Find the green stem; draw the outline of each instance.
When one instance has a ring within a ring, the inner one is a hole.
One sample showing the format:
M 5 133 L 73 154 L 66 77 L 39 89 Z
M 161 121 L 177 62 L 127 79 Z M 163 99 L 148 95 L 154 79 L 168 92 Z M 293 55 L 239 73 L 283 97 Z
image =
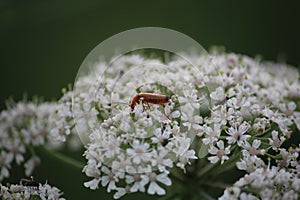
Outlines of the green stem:
M 275 160 L 279 158 L 281 156 L 275 156 L 268 153 L 263 154 Z
M 83 163 L 78 161 L 74 159 L 64 155 L 60 153 L 46 148 L 47 147 L 42 146 L 41 149 L 44 152 L 50 156 L 60 161 L 76 168 L 81 170 L 82 169 L 84 165 Z
M 202 169 L 201 174 L 200 172 L 197 177 L 200 181 L 202 177 L 208 174 L 209 174 L 209 172 L 213 170 L 213 169 L 217 167 L 218 163 L 216 164 L 212 165 L 214 164 L 209 164 Z
M 224 190 L 225 189 L 230 185 L 228 184 L 227 184 L 220 182 L 203 182 L 203 185 L 215 188 L 219 188 Z
M 206 192 L 202 190 L 199 190 L 199 193 L 201 197 L 202 198 L 206 200 L 213 200 L 215 199 Z M 197 194 L 197 200 L 199 196 Z
M 257 139 L 263 141 L 269 141 L 269 138 L 263 138 L 260 136 L 252 136 L 253 141 L 255 139 Z

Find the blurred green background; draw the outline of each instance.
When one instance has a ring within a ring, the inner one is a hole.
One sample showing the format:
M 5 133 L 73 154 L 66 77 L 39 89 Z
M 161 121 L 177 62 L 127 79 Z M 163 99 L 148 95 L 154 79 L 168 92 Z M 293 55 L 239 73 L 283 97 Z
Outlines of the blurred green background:
M 193 38 L 207 49 L 213 45 L 220 45 L 225 46 L 227 50 L 254 56 L 260 54 L 264 59 L 285 61 L 296 66 L 300 66 L 300 14 L 299 10 L 300 4 L 295 1 L 246 1 L 242 2 L 237 0 L 221 1 L 143 1 L 139 0 L 89 1 L 29 0 L 25 1 L 9 0 L 0 0 L 0 64 L 1 68 L 0 87 L 0 109 L 4 108 L 4 100 L 11 96 L 17 100 L 21 99 L 25 91 L 30 96 L 36 95 L 43 96 L 47 100 L 60 98 L 61 88 L 74 81 L 77 72 L 83 60 L 94 47 L 107 38 L 122 31 L 138 27 L 151 26 L 170 28 L 181 32 Z M 62 188 L 68 199 L 81 199 L 87 195 L 92 199 L 108 199 L 112 195 L 107 195 L 103 188 L 99 191 L 93 192 L 82 187 L 84 176 L 79 170 L 70 169 L 50 159 L 42 160 L 42 164 L 35 176 L 40 172 L 49 176 L 36 179 L 41 180 L 48 179 L 50 183 Z M 17 174 L 11 178 L 16 181 Z

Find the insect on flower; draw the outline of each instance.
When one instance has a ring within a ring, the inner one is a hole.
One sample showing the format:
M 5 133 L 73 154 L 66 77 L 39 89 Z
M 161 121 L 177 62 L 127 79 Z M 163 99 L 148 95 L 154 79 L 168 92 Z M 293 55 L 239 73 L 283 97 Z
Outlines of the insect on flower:
M 22 178 L 20 181 L 22 185 L 30 187 L 38 187 L 39 185 L 39 183 L 33 180 L 32 176 L 31 179 L 28 179 Z
M 147 104 L 149 108 L 149 103 L 153 104 L 157 104 L 162 105 L 170 102 L 170 97 L 165 95 L 152 93 L 140 93 L 133 98 L 131 103 L 130 106 L 132 110 L 133 111 L 136 104 L 140 103 L 142 100 L 142 102 Z

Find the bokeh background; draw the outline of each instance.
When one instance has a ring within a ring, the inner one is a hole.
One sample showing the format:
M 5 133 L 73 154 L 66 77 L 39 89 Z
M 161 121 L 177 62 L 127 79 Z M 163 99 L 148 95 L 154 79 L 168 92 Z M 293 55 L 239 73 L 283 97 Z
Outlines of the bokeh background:
M 207 49 L 213 45 L 225 46 L 227 50 L 252 56 L 261 55 L 263 59 L 284 62 L 300 67 L 300 4 L 296 1 L 242 1 L 237 0 L 221 1 L 214 0 L 210 1 L 163 1 L 154 0 L 150 1 L 130 0 L 90 1 L 30 0 L 25 1 L 11 0 L 0 0 L 0 109 L 4 108 L 5 99 L 12 97 L 17 100 L 22 99 L 25 92 L 29 98 L 34 95 L 42 96 L 47 100 L 59 99 L 61 92 L 61 88 L 74 81 L 77 72 L 83 60 L 95 46 L 109 37 L 122 31 L 138 27 L 153 26 L 169 28 L 179 31 L 193 38 Z M 42 158 L 42 164 L 34 175 L 36 179 L 42 181 L 46 180 L 62 189 L 68 199 L 82 199 L 87 196 L 91 199 L 110 199 L 111 195 L 106 193 L 103 188 L 95 192 L 81 187 L 86 177 L 77 169 L 70 168 L 49 157 Z M 20 177 L 18 170 L 15 170 L 10 181 L 17 181 Z M 138 196 L 131 196 L 131 198 L 138 198 Z

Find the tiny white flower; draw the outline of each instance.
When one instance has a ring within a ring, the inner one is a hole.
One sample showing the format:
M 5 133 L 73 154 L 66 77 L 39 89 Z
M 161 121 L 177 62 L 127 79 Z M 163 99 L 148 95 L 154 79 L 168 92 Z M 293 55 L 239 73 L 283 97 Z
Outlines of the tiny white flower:
M 200 125 L 201 124 L 203 123 L 203 118 L 201 116 L 197 115 L 193 115 L 193 113 L 192 112 L 184 113 L 183 111 L 181 119 L 185 122 L 183 122 L 183 126 L 189 127 L 188 128 L 189 132 L 192 127 L 195 130 L 199 130 L 201 128 Z
M 215 143 L 214 142 L 218 141 L 219 138 L 221 134 L 221 129 L 220 124 L 215 123 L 213 127 L 213 130 L 211 127 L 204 125 L 203 127 L 203 131 L 205 134 L 205 138 L 202 139 L 203 143 L 207 145 L 211 145 Z
M 253 124 L 252 127 L 255 132 L 263 134 L 265 132 L 266 128 L 270 126 L 270 120 L 266 119 L 268 118 L 262 117 L 264 118 L 257 118 L 255 119 Z
M 107 175 L 102 175 L 101 180 L 101 185 L 103 186 L 107 186 L 108 184 L 107 191 L 107 192 L 111 192 L 111 190 L 115 190 L 116 186 L 116 182 L 120 181 L 119 180 L 114 171 L 115 170 L 109 170 L 106 166 L 102 166 L 101 171 L 105 174 Z
M 278 150 L 285 140 L 285 137 L 284 136 L 280 136 L 279 138 L 278 134 L 279 135 L 278 131 L 273 130 L 271 134 L 272 134 L 272 140 L 271 138 L 267 138 L 269 139 L 269 143 L 272 147 L 273 150 L 278 151 Z
M 218 149 L 214 146 L 213 146 L 207 151 L 211 154 L 216 155 L 214 156 L 208 157 L 208 161 L 209 159 L 211 163 L 215 163 L 221 160 L 221 164 L 223 164 L 225 160 L 227 160 L 230 158 L 226 155 L 230 154 L 230 145 L 225 148 L 224 146 L 224 142 L 221 140 L 217 142 Z
M 117 158 L 117 159 L 112 162 L 112 169 L 114 169 L 118 175 L 118 177 L 123 178 L 124 178 L 125 174 L 125 172 L 129 172 L 131 167 L 132 167 L 132 163 L 129 158 L 125 158 L 125 156 L 122 152 Z
M 295 110 L 297 106 L 296 106 L 295 102 L 292 101 L 287 104 L 283 103 L 279 104 L 279 107 L 282 112 L 288 116 L 292 115 Z
M 175 165 L 180 168 L 185 172 L 186 172 L 185 166 L 188 164 L 191 165 L 190 159 L 198 159 L 195 155 L 195 151 L 193 150 L 189 150 L 187 151 L 179 157 L 179 162 Z
M 160 152 L 154 151 L 152 152 L 153 156 L 152 155 L 153 159 L 151 161 L 152 166 L 154 167 L 158 167 L 158 168 L 160 172 L 164 172 L 168 173 L 168 171 L 166 167 L 171 168 L 173 167 L 173 163 L 171 159 L 166 157 L 168 154 L 170 152 L 163 148 L 159 148 L 158 151 Z
M 224 194 L 218 199 L 221 200 L 233 200 L 238 199 L 239 196 L 241 191 L 240 192 L 240 188 L 236 187 L 229 187 L 231 188 L 227 188 L 224 192 Z
M 173 150 L 173 152 L 177 155 L 175 156 L 180 156 L 186 153 L 186 150 L 187 152 L 191 144 L 191 139 L 186 137 L 184 137 L 176 136 L 174 140 L 171 141 L 174 143 L 176 148 L 171 149 Z
M 264 162 L 260 158 L 255 155 L 251 155 L 248 150 L 242 150 L 243 158 L 239 161 L 236 164 L 237 168 L 241 170 L 244 170 L 248 172 L 253 172 L 254 170 L 263 166 L 265 166 Z
M 133 184 L 130 189 L 130 192 L 135 192 L 139 191 L 141 192 L 145 192 L 145 185 L 149 183 L 149 179 L 148 177 L 138 173 L 137 173 L 130 175 L 126 175 L 126 183 L 128 184 L 132 184 L 133 182 Z
M 156 183 L 158 182 L 163 183 L 165 185 L 170 186 L 172 183 L 170 178 L 168 178 L 166 173 L 162 173 L 158 175 L 154 172 L 150 172 L 148 176 L 149 178 L 150 184 L 149 184 L 147 192 L 152 195 L 155 194 L 162 195 L 166 194 L 165 189 L 161 187 Z
M 98 186 L 101 179 L 99 178 L 95 178 L 91 180 L 90 181 L 84 182 L 84 186 L 93 190 L 98 189 Z
M 249 125 L 246 123 L 242 123 L 238 128 L 236 127 L 230 127 L 226 132 L 226 133 L 231 136 L 227 136 L 226 139 L 227 139 L 229 144 L 233 144 L 237 142 L 238 146 L 241 146 L 245 140 L 251 136 L 246 134 L 245 134 L 249 128 Z
M 227 124 L 227 110 L 226 106 L 221 105 L 217 110 L 214 110 L 214 108 L 211 112 L 211 121 L 216 124 L 225 125 Z
M 196 109 L 199 109 L 200 105 L 199 102 L 200 100 L 198 96 L 197 95 L 197 91 L 194 89 L 186 89 L 188 90 L 184 90 L 183 93 L 184 97 L 180 96 L 179 97 L 178 99 L 181 104 L 185 104 L 182 107 L 182 109 L 187 110 L 185 111 L 193 112 L 195 108 Z
M 150 155 L 149 150 L 150 145 L 149 144 L 145 142 L 146 143 L 140 143 L 140 141 L 138 140 L 134 140 L 131 146 L 133 147 L 126 150 L 126 151 L 128 155 L 132 158 L 133 162 L 134 163 L 139 164 L 143 161 L 149 161 L 151 157 L 151 153 Z
M 216 90 L 210 93 L 210 97 L 214 100 L 219 101 L 223 101 L 226 97 L 225 92 L 223 87 L 218 87 Z
M 100 176 L 100 172 L 98 168 L 99 167 L 101 166 L 96 164 L 98 163 L 94 160 L 89 160 L 87 165 L 85 166 L 84 167 L 82 171 L 82 172 L 86 172 L 84 173 L 89 177 L 98 178 Z
M 292 175 L 284 169 L 280 169 L 276 175 L 274 181 L 275 179 L 275 183 L 280 184 L 285 184 L 289 183 L 290 179 L 291 179 Z
M 229 107 L 233 107 L 234 109 L 245 108 L 249 107 L 251 102 L 248 98 L 243 97 L 237 98 L 238 97 L 234 97 L 230 98 L 227 102 L 227 104 Z
M 256 139 L 252 142 L 252 145 L 249 144 L 249 142 L 245 141 L 244 142 L 242 145 L 243 148 L 249 151 L 250 154 L 255 155 L 264 155 L 265 151 L 265 149 L 257 149 L 260 147 L 261 143 L 261 141 Z
M 103 145 L 102 145 L 104 148 L 105 156 L 108 158 L 112 158 L 114 156 L 119 154 L 120 153 L 120 149 L 119 145 L 120 146 L 119 142 L 115 136 L 111 134 L 110 134 L 106 140 L 104 142 L 103 140 Z
M 256 104 L 254 104 L 250 106 L 249 110 L 252 115 L 257 116 L 261 113 L 261 109 L 260 105 Z

